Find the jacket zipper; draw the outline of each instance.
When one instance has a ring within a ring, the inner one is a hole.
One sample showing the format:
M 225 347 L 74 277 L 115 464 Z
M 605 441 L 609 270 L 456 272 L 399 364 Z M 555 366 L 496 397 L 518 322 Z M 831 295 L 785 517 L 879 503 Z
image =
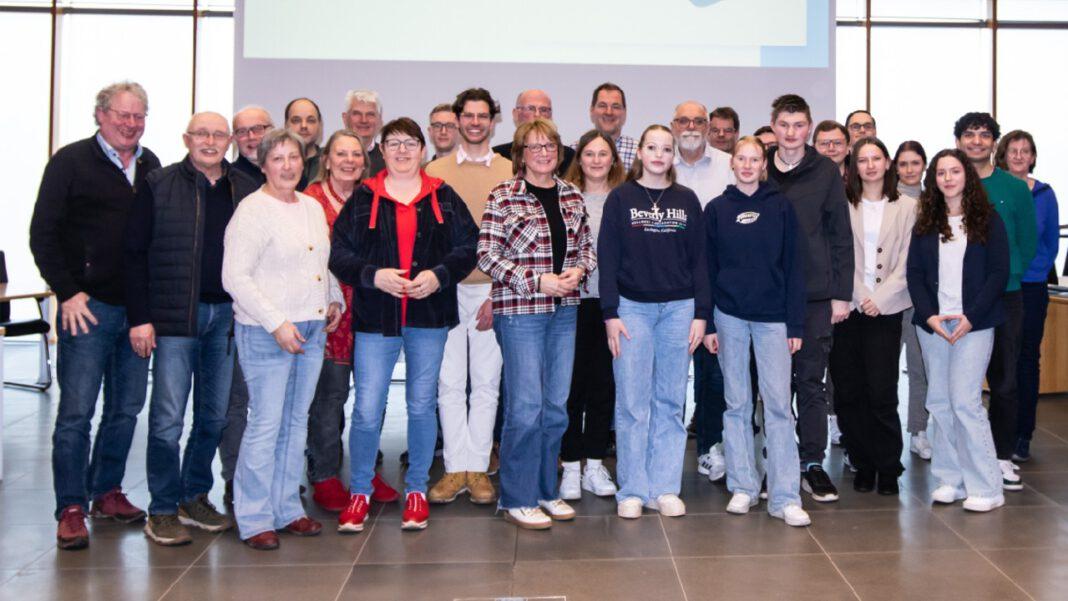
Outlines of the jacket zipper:
M 196 174 L 194 177 L 195 201 L 195 215 L 194 248 L 193 246 L 194 260 L 192 266 L 190 293 L 189 315 L 188 320 L 190 327 L 190 336 L 197 336 L 197 322 L 196 317 L 198 308 L 197 297 L 199 280 L 198 275 L 201 260 L 200 255 L 200 243 L 203 231 L 203 227 L 201 223 L 201 214 L 202 202 L 199 185 Z

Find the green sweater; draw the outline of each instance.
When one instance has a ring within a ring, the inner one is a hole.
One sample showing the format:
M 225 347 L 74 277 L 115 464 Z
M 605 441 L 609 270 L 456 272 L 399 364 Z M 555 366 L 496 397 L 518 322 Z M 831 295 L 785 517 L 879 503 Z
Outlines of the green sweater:
M 1037 246 L 1037 223 L 1032 195 L 1025 182 L 996 167 L 991 175 L 981 180 L 991 202 L 1004 222 L 1010 247 L 1010 275 L 1005 292 L 1020 291 L 1020 282 L 1036 252 Z

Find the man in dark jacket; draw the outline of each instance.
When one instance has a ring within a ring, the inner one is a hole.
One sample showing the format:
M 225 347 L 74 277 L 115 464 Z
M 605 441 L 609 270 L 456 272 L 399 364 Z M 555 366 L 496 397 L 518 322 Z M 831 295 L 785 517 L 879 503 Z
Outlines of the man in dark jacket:
M 56 498 L 57 544 L 61 549 L 80 549 L 89 545 L 85 519 L 89 498 L 93 498 L 92 516 L 130 522 L 143 519 L 144 512 L 130 503 L 120 489 L 137 417 L 145 401 L 148 360 L 135 354 L 129 345 L 122 262 L 123 231 L 137 190 L 160 162 L 152 152 L 140 145 L 148 107 L 146 93 L 138 83 L 122 82 L 107 86 L 97 94 L 94 117 L 99 127 L 96 135 L 61 148 L 46 165 L 30 227 L 30 248 L 42 276 L 59 300 L 58 375 L 60 398 L 53 440 L 52 466 Z M 90 428 L 102 382 L 104 386 L 104 407 L 90 458 Z
M 830 502 L 838 499 L 837 490 L 822 467 L 827 440 L 829 397 L 825 383 L 834 324 L 847 319 L 850 309 L 854 269 L 853 240 L 844 187 L 837 166 L 806 143 L 812 122 L 808 104 L 799 95 L 787 94 L 773 101 L 771 126 L 776 138 L 776 148 L 769 153 L 768 174 L 794 206 L 806 248 L 804 265 L 807 293 L 807 305 L 801 349 L 794 356 L 794 383 L 797 395 L 799 454 L 803 489 L 817 501 Z
M 156 357 L 149 417 L 147 472 L 151 500 L 145 534 L 161 546 L 191 543 L 186 524 L 214 533 L 231 528 L 230 518 L 216 511 L 206 496 L 212 487 L 212 464 L 226 418 L 234 360 L 230 335 L 233 325 L 232 301 L 222 286 L 223 237 L 237 202 L 255 190 L 256 183 L 223 159 L 231 138 L 227 120 L 217 113 L 194 114 L 182 138 L 190 153 L 181 161 L 153 172 L 139 190 L 126 230 L 126 297 L 131 343 L 136 353 L 147 359 L 155 351 Z M 182 458 L 178 453 L 187 401 L 193 379 L 196 383 L 194 421 Z

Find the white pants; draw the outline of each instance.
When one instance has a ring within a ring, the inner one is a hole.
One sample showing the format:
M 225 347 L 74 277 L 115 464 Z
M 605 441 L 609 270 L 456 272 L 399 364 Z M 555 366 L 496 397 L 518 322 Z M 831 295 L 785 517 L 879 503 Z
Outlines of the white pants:
M 503 360 L 493 330 L 480 331 L 476 330 L 478 309 L 490 298 L 491 283 L 481 284 L 458 284 L 457 289 L 459 324 L 449 331 L 439 377 L 438 405 L 444 444 L 444 461 L 446 472 L 483 472 L 487 470 L 492 446 Z M 469 405 L 467 394 L 468 373 L 470 374 L 471 392 Z

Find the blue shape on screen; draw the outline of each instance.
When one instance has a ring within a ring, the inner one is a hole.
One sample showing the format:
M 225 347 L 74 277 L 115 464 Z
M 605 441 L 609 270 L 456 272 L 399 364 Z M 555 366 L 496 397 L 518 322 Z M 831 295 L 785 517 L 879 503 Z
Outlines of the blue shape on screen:
M 829 37 L 833 24 L 830 19 L 830 0 L 807 0 L 806 44 L 802 46 L 761 46 L 761 67 L 783 67 L 824 68 L 828 66 L 830 49 Z
M 698 7 L 705 7 L 710 6 L 720 1 L 721 0 L 691 0 L 692 4 Z

